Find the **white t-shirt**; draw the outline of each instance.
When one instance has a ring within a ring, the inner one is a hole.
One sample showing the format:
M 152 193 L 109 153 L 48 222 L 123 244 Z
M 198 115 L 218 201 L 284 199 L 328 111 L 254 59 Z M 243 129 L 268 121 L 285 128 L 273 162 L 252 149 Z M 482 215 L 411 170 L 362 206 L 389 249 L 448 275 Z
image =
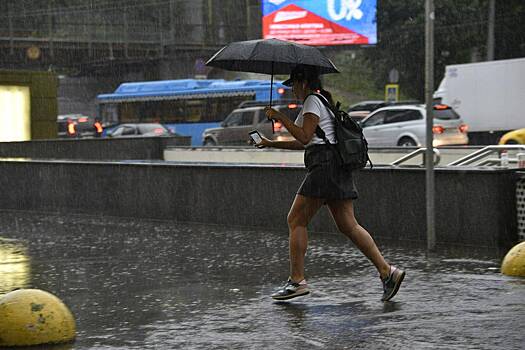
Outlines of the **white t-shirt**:
M 309 95 L 304 102 L 302 110 L 299 113 L 295 121 L 295 125 L 302 127 L 304 119 L 304 114 L 311 113 L 319 117 L 319 127 L 323 130 L 325 134 L 327 139 L 333 144 L 337 143 L 335 138 L 333 114 L 323 103 L 320 99 L 325 97 L 323 96 L 317 96 Z M 320 138 L 314 133 L 314 134 L 311 140 L 306 146 L 307 147 L 311 145 L 321 144 L 325 144 L 324 140 Z

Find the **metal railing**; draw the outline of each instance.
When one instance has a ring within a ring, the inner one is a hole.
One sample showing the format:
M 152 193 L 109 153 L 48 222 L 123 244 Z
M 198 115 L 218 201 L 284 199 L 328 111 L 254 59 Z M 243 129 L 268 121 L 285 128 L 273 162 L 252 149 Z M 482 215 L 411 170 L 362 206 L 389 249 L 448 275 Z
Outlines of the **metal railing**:
M 518 236 L 520 241 L 525 241 L 525 172 L 518 173 L 520 177 L 516 184 L 516 210 L 517 214 Z
M 498 154 L 503 150 L 525 150 L 525 145 L 491 145 L 485 147 L 470 154 L 466 156 L 447 164 L 447 166 L 463 166 L 470 165 L 487 157 L 493 154 L 498 153 Z M 477 165 L 481 166 L 484 165 L 492 165 L 501 163 L 501 158 L 491 158 L 484 161 Z M 518 163 L 516 158 L 509 159 L 509 163 Z
M 403 163 L 421 154 L 423 155 L 423 158 L 422 165 L 425 163 L 424 159 L 424 155 L 426 151 L 426 148 L 420 148 L 408 154 L 407 154 L 400 158 L 389 164 L 392 166 L 398 166 Z M 439 150 L 435 148 L 433 148 L 434 158 L 434 165 L 435 165 L 439 164 L 441 157 Z
M 433 148 L 435 166 L 454 168 L 463 166 L 468 167 L 501 167 L 516 168 L 519 162 L 517 154 L 525 153 L 525 145 L 492 145 L 481 148 L 474 148 L 474 146 L 464 147 L 453 147 Z M 369 154 L 374 165 L 397 167 L 422 167 L 425 163 L 425 157 L 426 148 L 416 148 L 408 149 L 403 147 L 391 148 L 384 148 L 374 147 L 369 149 Z M 280 158 L 282 154 L 291 155 L 296 163 L 302 163 L 303 156 L 301 151 L 270 149 L 255 149 L 251 146 L 226 146 L 218 145 L 213 147 L 207 146 L 188 146 L 184 147 L 178 146 L 167 148 L 171 151 L 183 149 L 184 151 L 203 152 L 244 152 L 248 153 L 255 152 L 264 153 L 260 156 L 268 157 L 267 162 L 274 162 L 272 157 L 274 157 L 276 162 L 281 163 Z M 498 153 L 502 153 L 501 150 L 506 150 L 509 156 L 508 161 L 499 157 Z M 418 155 L 422 158 L 420 164 L 419 162 Z M 520 168 L 524 168 L 522 164 Z

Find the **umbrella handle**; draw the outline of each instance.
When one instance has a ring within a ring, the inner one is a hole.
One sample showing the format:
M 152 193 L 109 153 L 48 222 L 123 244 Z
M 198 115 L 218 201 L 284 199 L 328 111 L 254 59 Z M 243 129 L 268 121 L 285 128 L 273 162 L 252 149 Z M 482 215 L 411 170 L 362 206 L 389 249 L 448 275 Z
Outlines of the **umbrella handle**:
M 271 78 L 270 95 L 270 109 L 272 105 L 273 85 L 273 73 L 274 63 L 272 60 L 271 71 Z M 274 123 L 274 119 L 271 119 L 272 125 L 272 134 L 276 133 L 275 132 Z
M 272 102 L 273 90 L 273 61 L 272 64 L 272 71 L 271 78 L 270 95 L 270 107 L 272 106 Z

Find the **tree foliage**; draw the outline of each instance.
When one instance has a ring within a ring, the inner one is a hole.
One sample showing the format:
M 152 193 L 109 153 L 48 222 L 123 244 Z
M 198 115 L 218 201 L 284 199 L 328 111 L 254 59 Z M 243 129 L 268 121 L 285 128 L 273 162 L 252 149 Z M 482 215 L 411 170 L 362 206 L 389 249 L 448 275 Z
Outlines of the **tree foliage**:
M 177 47 L 183 44 L 199 45 L 204 49 L 216 48 L 230 41 L 256 39 L 261 37 L 261 0 L 56 0 L 42 1 L 20 0 L 0 0 L 0 30 L 7 35 L 13 31 L 15 37 L 45 38 L 119 43 L 131 41 L 155 43 Z M 424 89 L 425 35 L 424 0 L 378 0 L 377 18 L 378 34 L 378 44 L 370 47 L 354 48 L 335 47 L 326 50 L 343 74 L 331 75 L 325 80 L 327 85 L 349 103 L 362 98 L 374 99 L 383 97 L 384 86 L 388 81 L 388 72 L 394 68 L 399 71 L 401 92 L 404 98 L 414 98 L 423 99 Z M 489 0 L 435 0 L 435 85 L 439 84 L 446 65 L 482 61 L 486 59 L 488 23 Z M 495 59 L 525 57 L 525 0 L 496 0 L 495 39 Z M 145 50 L 142 57 L 149 58 L 149 51 Z
M 357 86 L 373 98 L 382 92 L 388 80 L 388 72 L 395 67 L 400 73 L 400 87 L 405 96 L 422 100 L 424 96 L 425 33 L 424 0 L 383 0 L 378 2 L 377 20 L 378 30 L 378 45 L 334 54 L 333 59 L 343 71 L 343 79 L 335 79 L 334 86 L 340 90 L 354 90 Z M 435 28 L 434 77 L 436 88 L 442 78 L 446 65 L 483 61 L 486 59 L 488 27 L 489 0 L 454 1 L 450 0 L 435 0 Z M 505 59 L 525 56 L 525 3 L 521 0 L 497 0 L 496 5 L 495 36 L 495 59 Z M 373 84 L 365 83 L 359 79 L 371 79 Z M 350 59 L 353 55 L 359 57 L 358 61 Z

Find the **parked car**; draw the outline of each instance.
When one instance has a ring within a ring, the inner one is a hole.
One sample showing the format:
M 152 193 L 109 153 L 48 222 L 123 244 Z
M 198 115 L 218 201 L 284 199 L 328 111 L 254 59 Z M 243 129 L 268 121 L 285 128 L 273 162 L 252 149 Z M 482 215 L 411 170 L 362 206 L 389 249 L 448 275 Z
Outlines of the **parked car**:
M 95 124 L 96 122 L 95 118 L 87 116 L 80 114 L 68 114 L 64 115 L 59 115 L 57 118 L 57 122 L 58 138 L 71 138 L 94 137 L 100 134 Z
M 505 133 L 500 139 L 499 142 L 500 145 L 507 144 L 525 144 L 525 128 L 522 128 Z
M 370 146 L 381 146 L 385 147 L 394 146 L 424 146 L 426 141 L 426 114 L 425 105 L 400 105 L 398 106 L 389 106 L 381 108 L 373 112 L 360 123 L 363 128 L 363 132 Z M 433 105 L 433 123 L 434 147 L 445 145 L 463 145 L 468 143 L 467 126 L 460 117 L 450 106 L 444 105 Z
M 362 101 L 351 106 L 349 108 L 347 112 L 349 113 L 355 111 L 368 111 L 370 112 L 382 107 L 385 106 L 385 101 L 381 100 L 372 100 L 370 101 Z
M 280 140 L 289 140 L 294 139 L 280 122 L 274 122 L 272 133 L 272 123 L 267 118 L 264 112 L 264 107 L 268 104 L 258 103 L 251 103 L 244 104 L 230 113 L 221 124 L 219 128 L 206 129 L 203 134 L 203 146 L 228 145 L 247 145 L 251 142 L 248 133 L 253 130 L 257 130 L 269 139 Z M 288 116 L 291 120 L 295 120 L 302 106 L 295 103 L 273 105 L 272 107 Z
M 168 128 L 161 124 L 155 123 L 128 123 L 126 124 L 121 124 L 111 129 L 106 132 L 106 136 L 114 138 L 121 137 L 151 137 L 168 136 L 173 134 Z
M 380 108 L 388 106 L 397 105 L 416 104 L 420 104 L 420 102 L 415 100 L 399 101 L 395 102 L 391 101 L 373 100 L 368 101 L 363 101 L 350 106 L 347 112 L 352 119 L 358 122 L 362 121 L 366 117 L 372 112 Z

